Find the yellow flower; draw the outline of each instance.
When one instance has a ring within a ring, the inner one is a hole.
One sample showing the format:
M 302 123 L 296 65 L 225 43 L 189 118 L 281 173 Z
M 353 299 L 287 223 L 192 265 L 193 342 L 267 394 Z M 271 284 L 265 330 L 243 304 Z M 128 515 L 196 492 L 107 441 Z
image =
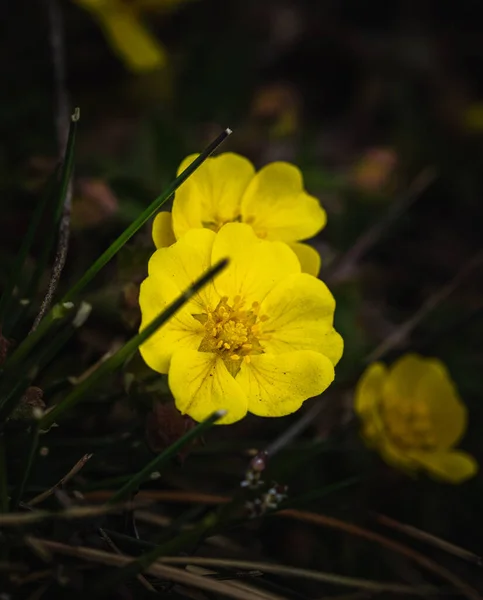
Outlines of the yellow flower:
M 183 0 L 153 0 L 149 2 L 135 2 L 124 0 L 73 0 L 80 6 L 89 11 L 99 24 L 103 31 L 111 47 L 131 70 L 135 72 L 142 72 L 160 69 L 166 66 L 167 59 L 165 49 L 144 24 L 138 13 L 144 9 L 180 3 Z
M 225 153 L 216 157 L 207 159 L 199 168 L 176 192 L 172 213 L 160 212 L 153 223 L 153 239 L 157 248 L 168 246 L 191 229 L 204 227 L 216 232 L 225 224 L 231 222 L 242 222 L 250 225 L 260 239 L 282 241 L 288 243 L 299 258 L 303 271 L 317 276 L 320 268 L 320 258 L 315 249 L 298 241 L 313 237 L 326 225 L 326 214 L 318 200 L 305 192 L 301 171 L 295 166 L 285 162 L 270 163 L 257 172 L 249 160 L 234 153 Z M 187 168 L 198 155 L 190 155 L 179 165 L 178 174 Z
M 387 463 L 406 471 L 427 470 L 434 478 L 454 483 L 459 483 L 473 476 L 478 468 L 475 459 L 467 453 L 453 449 L 466 430 L 467 422 L 467 412 L 445 366 L 437 359 L 424 358 L 415 354 L 407 354 L 394 363 L 389 369 L 379 361 L 370 365 L 362 376 L 357 386 L 355 396 L 355 409 L 362 421 L 362 434 L 368 446 L 376 448 Z
M 290 414 L 299 409 L 304 401 L 323 392 L 334 379 L 334 367 L 342 355 L 343 341 L 333 328 L 334 299 L 324 283 L 311 275 L 301 273 L 299 261 L 287 244 L 260 240 L 249 225 L 238 223 L 230 223 L 221 227 L 218 233 L 205 229 L 191 229 L 173 245 L 156 251 L 149 262 L 149 275 L 141 285 L 140 300 L 143 328 L 212 264 L 228 256 L 230 265 L 140 347 L 140 351 L 146 363 L 155 371 L 168 374 L 168 382 L 178 409 L 200 422 L 215 410 L 224 409 L 229 412 L 221 422 L 227 424 L 240 420 L 249 412 L 259 416 L 274 417 Z

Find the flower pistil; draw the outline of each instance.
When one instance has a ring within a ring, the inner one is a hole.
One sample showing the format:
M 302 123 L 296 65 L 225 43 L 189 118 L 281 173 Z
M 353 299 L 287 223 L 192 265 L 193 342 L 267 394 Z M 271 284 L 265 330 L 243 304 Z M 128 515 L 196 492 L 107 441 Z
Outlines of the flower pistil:
M 265 315 L 259 315 L 259 302 L 253 302 L 249 308 L 245 309 L 245 302 L 240 295 L 234 297 L 231 305 L 227 296 L 222 297 L 214 310 L 209 310 L 205 313 L 193 315 L 195 319 L 204 325 L 205 334 L 197 351 L 202 352 L 213 352 L 220 356 L 232 376 L 237 376 L 243 360 L 249 364 L 251 354 L 263 354 L 264 351 L 260 341 L 269 337 L 261 332 L 261 324 L 269 318 Z

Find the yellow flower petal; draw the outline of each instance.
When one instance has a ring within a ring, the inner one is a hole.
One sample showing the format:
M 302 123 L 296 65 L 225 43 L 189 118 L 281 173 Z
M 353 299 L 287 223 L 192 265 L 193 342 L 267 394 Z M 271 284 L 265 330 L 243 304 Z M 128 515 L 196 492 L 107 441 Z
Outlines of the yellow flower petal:
M 165 67 L 167 60 L 165 51 L 157 39 L 143 24 L 138 18 L 136 14 L 127 4 L 113 0 L 75 0 L 79 5 L 89 10 L 99 23 L 110 45 L 127 66 L 135 72 L 140 72 L 158 69 Z
M 387 377 L 387 369 L 383 363 L 379 362 L 375 362 L 368 366 L 359 380 L 355 390 L 355 394 L 354 409 L 360 417 L 372 412 L 374 408 L 380 404 L 382 398 L 383 386 Z
M 426 375 L 428 367 L 428 360 L 416 354 L 405 354 L 390 367 L 388 375 L 384 383 L 384 396 L 391 399 L 405 403 L 410 402 L 414 396 L 416 388 L 422 378 Z
M 221 424 L 230 424 L 243 418 L 247 411 L 247 398 L 241 387 L 229 373 L 223 362 L 216 354 L 200 352 L 189 350 L 184 350 L 174 354 L 171 361 L 168 380 L 177 408 L 183 413 L 187 414 L 197 421 L 201 421 L 208 417 L 215 410 L 227 410 L 228 414 L 217 422 Z
M 260 306 L 260 315 L 264 315 L 267 320 L 263 323 L 262 331 L 270 337 L 262 344 L 268 354 L 280 354 L 297 350 L 312 350 L 323 354 L 329 358 L 334 366 L 340 360 L 343 350 L 343 341 L 339 334 L 332 328 L 335 305 L 335 300 L 326 285 L 321 281 L 310 275 L 303 273 L 288 276 L 276 285 L 268 294 Z
M 428 470 L 431 475 L 436 479 L 445 481 L 455 484 L 461 483 L 474 476 L 478 470 L 478 464 L 472 456 L 462 451 L 438 452 L 419 452 L 413 451 L 409 453 L 416 462 Z
M 216 237 L 214 232 L 204 229 L 197 229 L 190 231 L 173 245 L 167 248 L 160 248 L 154 253 L 149 262 L 148 269 L 150 278 L 161 278 L 170 280 L 177 287 L 179 294 L 183 292 L 211 266 L 211 256 L 213 244 Z M 208 283 L 199 293 L 190 300 L 190 305 L 196 304 L 199 312 L 215 307 L 219 300 L 214 287 L 212 283 Z
M 307 273 L 316 277 L 319 275 L 321 264 L 321 258 L 319 253 L 311 246 L 307 244 L 295 242 L 292 242 L 288 244 L 295 253 L 300 261 L 302 272 Z
M 295 241 L 312 237 L 326 225 L 326 214 L 317 199 L 307 194 L 303 189 L 303 181 L 301 172 L 296 166 L 282 162 L 273 162 L 261 169 L 251 181 L 243 197 L 241 205 L 242 215 L 242 220 L 252 225 L 259 236 L 272 240 L 279 240 L 288 242 Z
M 188 180 L 184 182 L 176 192 L 173 207 L 173 227 L 175 234 L 178 239 L 191 228 L 207 227 L 216 231 L 225 223 L 240 220 L 240 205 L 243 194 L 255 172 L 253 165 L 245 158 L 233 153 L 225 153 L 213 158 L 208 158 Z M 182 162 L 178 170 L 178 174 L 188 167 L 198 155 L 190 155 Z
M 379 410 L 382 397 L 382 393 L 384 382 L 387 376 L 387 369 L 383 363 L 376 362 L 370 365 L 365 371 L 361 377 L 355 389 L 354 406 L 355 411 L 362 420 L 362 435 L 367 444 L 373 447 L 377 446 L 384 434 L 384 427 Z
M 416 472 L 418 469 L 418 464 L 404 451 L 393 443 L 383 430 L 379 435 L 375 444 L 379 452 L 382 459 L 389 465 L 407 472 Z
M 191 316 L 186 306 L 182 308 L 145 342 L 140 347 L 140 352 L 147 365 L 154 370 L 161 373 L 168 373 L 171 356 L 175 351 L 183 348 L 196 350 L 199 346 L 204 334 L 204 327 Z M 140 330 L 142 330 L 170 304 L 179 294 L 177 287 L 168 279 L 162 280 L 158 278 L 149 277 L 141 284 L 139 300 L 142 314 L 142 321 Z
M 172 217 L 170 212 L 162 211 L 157 214 L 153 222 L 152 236 L 156 248 L 168 247 L 175 243 L 176 239 L 172 227 Z
M 225 295 L 231 298 L 238 295 L 242 297 L 249 304 L 253 302 L 261 302 L 272 288 L 281 280 L 291 274 L 300 272 L 300 264 L 296 256 L 290 248 L 285 243 L 267 242 L 259 239 L 250 226 L 240 223 L 231 223 L 222 227 L 216 236 L 213 246 L 212 257 L 213 264 L 226 257 L 230 257 L 230 264 L 216 279 L 215 286 L 221 296 Z
M 459 441 L 467 427 L 467 409 L 460 399 L 457 391 L 444 364 L 439 361 L 433 359 L 427 361 L 427 372 L 420 380 L 414 392 L 416 402 L 424 403 L 429 408 L 432 427 L 436 440 L 437 446 L 442 449 L 448 449 Z
M 298 410 L 305 400 L 322 393 L 334 379 L 334 369 L 332 364 L 324 355 L 310 351 L 295 351 L 276 356 L 268 354 L 256 355 L 251 357 L 250 363 L 243 363 L 236 379 L 241 388 L 245 391 L 248 399 L 248 410 L 255 415 L 269 417 L 277 417 L 290 414 Z

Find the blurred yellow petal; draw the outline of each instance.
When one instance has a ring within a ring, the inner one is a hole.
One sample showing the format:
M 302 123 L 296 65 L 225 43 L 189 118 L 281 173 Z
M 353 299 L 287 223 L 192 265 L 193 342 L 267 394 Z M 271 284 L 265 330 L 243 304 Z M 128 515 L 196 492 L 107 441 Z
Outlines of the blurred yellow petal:
M 260 305 L 260 313 L 266 320 L 262 326 L 263 335 L 267 334 L 268 339 L 263 341 L 263 346 L 268 354 L 280 354 L 297 350 L 312 350 L 323 354 L 329 358 L 334 366 L 340 360 L 343 350 L 343 342 L 341 337 L 333 328 L 333 318 L 335 307 L 335 301 L 331 293 L 323 282 L 310 275 L 303 273 L 286 277 L 271 290 Z
M 304 192 L 302 174 L 297 167 L 288 163 L 280 162 L 274 162 L 262 168 L 252 179 L 243 197 L 241 206 L 242 216 L 242 221 L 251 224 L 259 236 L 271 240 L 278 240 L 290 242 L 312 237 L 320 231 L 326 224 L 326 214 L 317 199 Z
M 375 407 L 378 407 L 382 399 L 383 388 L 388 372 L 384 364 L 379 361 L 368 366 L 359 380 L 355 392 L 355 396 L 354 407 L 357 414 L 362 417 L 372 413 Z
M 129 5 L 117 0 L 75 0 L 78 4 L 91 12 L 103 30 L 109 44 L 118 55 L 128 68 L 136 72 L 142 72 L 166 67 L 167 59 L 165 50 L 154 35 L 149 31 L 139 19 L 135 11 Z
M 427 372 L 421 379 L 415 391 L 415 399 L 429 408 L 429 415 L 437 446 L 442 449 L 447 449 L 456 444 L 461 438 L 467 427 L 467 408 L 462 402 L 446 368 L 440 361 L 433 360 L 427 364 Z
M 391 441 L 390 437 L 383 431 L 379 430 L 378 432 L 376 446 L 383 460 L 389 465 L 407 472 L 416 472 L 418 469 L 418 465 L 415 460 L 411 458 L 405 450 L 403 450 Z
M 213 264 L 226 257 L 230 257 L 230 265 L 216 278 L 215 287 L 220 295 L 231 297 L 240 296 L 247 302 L 248 306 L 253 302 L 261 302 L 272 288 L 286 277 L 294 273 L 300 273 L 300 265 L 296 256 L 290 248 L 285 243 L 267 242 L 259 239 L 250 226 L 238 223 L 231 223 L 222 227 L 216 236 L 213 246 L 212 259 Z
M 412 451 L 408 453 L 418 464 L 425 467 L 434 478 L 440 480 L 455 484 L 461 483 L 474 476 L 478 470 L 478 464 L 472 456 L 462 451 L 433 452 Z
M 244 362 L 236 379 L 240 386 L 246 393 L 248 400 L 248 411 L 256 415 L 267 417 L 278 417 L 290 414 L 298 410 L 304 401 L 321 393 L 330 385 L 334 378 L 334 369 L 332 363 L 324 356 L 315 352 L 307 351 L 297 351 L 279 355 L 264 354 L 252 356 L 249 363 Z
M 173 245 L 167 248 L 161 248 L 156 251 L 149 261 L 148 270 L 150 278 L 162 277 L 163 279 L 168 279 L 176 286 L 180 294 L 184 291 L 211 266 L 211 256 L 213 244 L 216 236 L 213 232 L 203 229 L 190 231 Z M 198 308 L 197 312 L 212 308 L 218 303 L 218 297 L 212 283 L 208 283 L 199 293 L 190 300 L 190 305 L 195 304 Z
M 196 350 L 199 346 L 203 337 L 204 329 L 202 325 L 192 317 L 187 306 L 183 307 L 160 328 L 145 342 L 140 347 L 140 352 L 147 365 L 154 370 L 161 373 L 168 373 L 171 356 L 177 350 L 183 348 Z M 141 331 L 156 317 L 179 295 L 179 290 L 172 282 L 167 279 L 147 277 L 141 285 L 139 301 L 142 315 Z
M 173 228 L 177 239 L 191 228 L 206 227 L 217 232 L 224 223 L 240 221 L 240 205 L 243 194 L 255 172 L 253 165 L 245 158 L 233 153 L 225 153 L 216 157 L 207 159 L 180 187 L 176 192 L 173 207 Z M 178 174 L 188 167 L 198 155 L 190 155 L 181 164 L 178 170 Z
M 230 424 L 243 418 L 247 411 L 247 399 L 245 393 L 235 379 L 230 375 L 223 362 L 216 354 L 191 350 L 183 350 L 174 354 L 171 361 L 168 380 L 177 407 L 182 413 L 187 414 L 197 421 L 201 421 L 208 417 L 215 410 L 225 410 L 229 413 L 217 423 L 222 424 Z
M 313 247 L 303 243 L 296 242 L 292 242 L 288 244 L 295 253 L 300 261 L 302 272 L 307 273 L 316 277 L 319 275 L 321 264 L 321 258 L 319 253 Z
M 385 433 L 385 428 L 380 411 L 384 383 L 387 376 L 387 370 L 384 364 L 378 362 L 370 365 L 365 371 L 361 377 L 356 387 L 354 399 L 354 408 L 361 420 L 361 432 L 366 444 L 372 447 L 380 448 L 380 446 L 386 446 L 385 455 L 389 456 L 389 461 L 393 457 L 394 453 L 391 445 Z
M 170 247 L 176 241 L 172 226 L 172 217 L 170 212 L 162 211 L 157 214 L 153 222 L 152 236 L 156 248 Z
M 390 367 L 388 375 L 384 383 L 384 396 L 399 402 L 406 403 L 410 401 L 414 396 L 416 388 L 422 378 L 427 374 L 428 364 L 432 359 L 426 359 L 416 354 L 406 354 L 401 357 Z

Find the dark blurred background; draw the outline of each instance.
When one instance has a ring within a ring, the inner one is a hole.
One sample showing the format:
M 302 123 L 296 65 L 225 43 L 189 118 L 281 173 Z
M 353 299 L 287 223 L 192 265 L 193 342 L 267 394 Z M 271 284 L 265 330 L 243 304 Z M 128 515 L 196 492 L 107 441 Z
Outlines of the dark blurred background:
M 77 149 L 71 243 L 62 285 L 67 287 L 171 180 L 180 161 L 190 152 L 199 151 L 227 125 L 235 131 L 222 148 L 248 156 L 259 167 L 273 160 L 289 160 L 302 168 L 307 189 L 321 200 L 328 213 L 328 225 L 313 242 L 324 257 L 321 277 L 327 279 L 337 301 L 336 327 L 344 335 L 346 350 L 324 408 L 315 418 L 306 435 L 323 441 L 323 449 L 302 469 L 293 468 L 304 452 L 281 456 L 273 469 L 296 493 L 363 472 L 363 485 L 323 504 L 322 509 L 350 521 L 361 520 L 376 528 L 370 516 L 377 510 L 482 554 L 482 477 L 454 487 L 396 473 L 363 448 L 351 407 L 353 387 L 372 351 L 429 303 L 409 333 L 383 355 L 389 360 L 410 349 L 444 359 L 470 411 L 470 428 L 462 446 L 482 461 L 483 277 L 483 25 L 480 1 L 378 0 L 191 0 L 167 3 L 126 1 L 157 39 L 166 57 L 165 67 L 134 73 L 111 45 L 91 13 L 72 0 L 60 0 L 66 49 L 66 85 L 72 105 L 82 107 Z M 1 21 L 0 168 L 0 267 L 2 276 L 12 261 L 41 188 L 56 162 L 55 98 L 47 3 L 29 0 L 3 0 Z M 78 374 L 80 359 L 88 367 L 117 340 L 125 340 L 138 327 L 137 286 L 145 275 L 146 258 L 153 250 L 148 226 L 94 281 L 86 297 L 94 306 L 92 318 L 57 368 Z M 365 544 L 339 532 L 318 530 L 302 525 L 268 521 L 258 530 L 245 532 L 242 543 L 251 545 L 255 534 L 263 552 L 291 563 L 377 578 L 394 569 L 412 582 L 420 576 L 380 551 L 371 559 Z M 244 458 L 197 452 L 171 481 L 219 492 L 243 470 Z M 137 415 L 124 404 L 115 415 L 106 408 L 69 426 L 74 434 L 102 436 Z M 252 419 L 215 434 L 216 441 L 272 439 L 292 422 L 290 418 L 267 423 Z M 354 256 L 354 245 L 369 231 L 363 250 Z M 459 562 L 455 568 L 465 578 L 469 566 Z

